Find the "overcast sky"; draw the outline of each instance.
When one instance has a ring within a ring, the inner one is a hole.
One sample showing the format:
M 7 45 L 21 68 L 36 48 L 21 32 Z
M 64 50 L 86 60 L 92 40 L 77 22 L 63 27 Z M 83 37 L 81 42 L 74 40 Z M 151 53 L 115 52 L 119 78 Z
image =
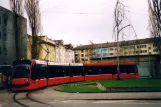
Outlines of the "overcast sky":
M 75 45 L 84 44 L 88 44 L 90 40 L 94 42 L 95 43 L 108 42 L 115 41 L 114 37 L 112 37 L 113 23 L 113 16 L 114 8 L 116 1 L 117 0 L 41 0 L 40 4 L 41 10 L 43 33 L 43 35 L 47 35 L 49 38 L 56 39 L 63 39 L 65 43 L 71 43 Z M 131 12 L 126 11 L 128 17 L 131 23 L 134 27 L 138 36 L 138 38 L 148 38 L 149 36 L 149 31 L 147 30 L 148 22 L 148 8 L 146 0 L 119 0 L 127 6 L 125 10 L 130 10 Z M 9 0 L 0 0 L 0 5 L 9 9 Z M 132 29 L 130 30 L 126 30 L 126 35 L 127 33 L 129 37 L 129 39 L 133 39 L 134 34 L 132 33 Z

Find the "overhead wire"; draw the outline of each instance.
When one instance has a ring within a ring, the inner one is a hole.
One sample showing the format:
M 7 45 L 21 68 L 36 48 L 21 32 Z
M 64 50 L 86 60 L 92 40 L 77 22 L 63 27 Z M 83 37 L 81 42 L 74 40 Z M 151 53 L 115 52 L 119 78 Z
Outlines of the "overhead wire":
M 98 13 L 90 12 L 92 13 L 88 12 L 89 13 L 81 12 L 72 13 L 66 12 L 52 12 L 50 13 L 61 14 L 69 14 L 67 15 L 72 14 L 77 14 L 81 15 L 92 14 L 109 14 L 107 13 Z M 47 9 L 41 12 L 43 15 L 46 11 L 47 12 L 53 9 L 54 8 L 61 6 L 70 2 L 74 0 L 69 0 L 61 4 L 54 6 L 49 9 Z M 125 9 L 125 11 L 126 11 L 133 14 L 142 15 L 147 15 L 149 14 L 144 14 L 135 12 Z M 109 5 L 110 7 L 115 8 L 115 6 Z M 129 6 L 124 6 L 127 7 Z
M 61 6 L 70 2 L 74 0 L 69 0 L 61 4 L 54 6 L 53 6 L 49 9 L 43 11 L 40 13 L 44 13 L 51 10 L 51 9 Z

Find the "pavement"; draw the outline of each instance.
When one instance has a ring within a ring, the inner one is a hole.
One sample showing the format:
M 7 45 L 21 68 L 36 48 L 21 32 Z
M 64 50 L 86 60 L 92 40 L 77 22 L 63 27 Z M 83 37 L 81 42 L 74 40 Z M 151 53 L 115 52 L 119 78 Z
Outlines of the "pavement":
M 123 101 L 116 102 L 118 101 L 113 102 L 109 102 L 105 101 L 107 102 L 102 101 L 96 102 L 82 102 L 78 101 L 80 102 L 66 101 L 62 101 L 64 102 L 53 102 L 49 103 L 53 106 L 50 106 L 40 105 L 33 102 L 27 103 L 27 106 L 32 107 L 130 107 L 128 106 L 133 107 L 161 107 L 161 103 L 156 102 L 142 101 L 128 101 L 124 102 L 126 101 L 121 102 Z M 4 103 L 6 104 L 2 104 L 2 107 L 23 107 L 15 103 L 11 104 Z
M 122 107 L 126 107 L 130 106 L 135 107 L 160 107 L 161 103 L 161 92 L 143 92 L 123 93 L 72 93 L 60 92 L 55 90 L 55 87 L 49 87 L 35 91 L 29 93 L 30 98 L 34 99 L 34 100 L 50 104 L 51 105 L 53 105 L 53 107 L 76 107 L 74 106 L 80 107 L 84 106 L 85 107 L 107 107 L 107 106 L 111 107 L 115 107 L 117 106 Z M 15 93 L 7 93 L 7 91 L 5 89 L 4 91 L 0 91 L 0 107 L 2 106 L 5 107 L 21 107 L 21 106 L 14 102 L 12 98 L 14 94 Z M 39 106 L 40 107 L 46 107 L 46 105 L 44 105 L 37 103 L 33 101 L 30 101 L 23 96 L 25 96 L 25 92 L 21 92 L 16 98 L 24 104 L 26 104 L 31 107 Z
M 34 99 L 41 101 L 48 100 L 46 101 L 61 100 L 161 100 L 161 92 L 135 92 L 113 93 L 72 93 L 60 92 L 55 90 L 55 87 L 47 87 L 47 88 L 40 90 L 35 91 L 30 93 L 30 94 L 28 95 Z

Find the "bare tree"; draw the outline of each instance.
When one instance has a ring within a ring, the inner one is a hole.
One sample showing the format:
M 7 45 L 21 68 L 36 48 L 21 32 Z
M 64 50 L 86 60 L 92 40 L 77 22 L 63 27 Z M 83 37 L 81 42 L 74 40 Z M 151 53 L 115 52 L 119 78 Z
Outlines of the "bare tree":
M 135 36 L 137 36 L 135 32 L 134 28 L 130 23 L 129 21 L 128 24 L 124 25 L 126 24 L 124 24 L 127 19 L 128 21 L 128 19 L 125 12 L 125 5 L 118 0 L 117 1 L 115 6 L 114 15 L 114 22 L 113 33 L 115 36 L 117 44 L 117 70 L 118 78 L 116 79 L 120 79 L 120 75 L 119 62 L 120 62 L 119 58 L 120 48 L 119 40 L 120 36 L 121 38 L 125 38 L 124 37 L 126 34 L 123 32 L 125 28 L 130 27 L 132 28 L 135 34 Z
M 90 60 L 93 56 L 95 54 L 93 53 L 94 49 L 94 42 L 92 41 L 88 41 L 90 42 L 89 46 L 88 50 L 89 48 L 88 52 L 88 56 Z M 90 61 L 91 63 L 91 60 Z
M 22 25 L 21 21 L 22 21 L 20 17 L 23 15 L 23 0 L 10 0 L 10 5 L 11 9 L 14 14 L 14 18 L 13 16 L 14 20 L 14 23 L 15 37 L 16 53 L 16 58 L 17 60 L 20 59 L 20 33 L 22 29 L 21 26 L 22 28 L 21 23 Z
M 160 72 L 160 68 L 161 52 L 161 0 L 146 0 L 148 1 L 149 11 L 149 26 L 150 34 L 153 39 L 153 42 L 156 47 L 158 51 L 159 55 L 156 59 L 157 59 L 158 66 L 156 71 L 158 72 L 156 75 L 156 77 L 159 77 L 158 73 Z
M 40 30 L 41 24 L 40 20 L 41 22 L 40 18 L 41 14 L 40 16 L 39 0 L 25 0 L 25 8 L 28 16 L 30 28 L 31 28 L 32 36 L 32 47 L 31 51 L 32 59 L 36 59 L 39 51 L 38 42 L 38 35 L 40 35 Z

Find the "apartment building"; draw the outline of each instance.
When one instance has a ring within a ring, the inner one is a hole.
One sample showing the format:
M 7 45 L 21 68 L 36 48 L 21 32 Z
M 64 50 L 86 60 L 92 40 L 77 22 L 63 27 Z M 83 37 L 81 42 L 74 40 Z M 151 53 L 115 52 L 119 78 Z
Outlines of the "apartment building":
M 93 45 L 82 45 L 74 48 L 75 58 L 75 62 L 78 63 L 82 63 L 87 62 L 85 63 L 90 62 L 91 57 L 92 59 L 93 52 L 93 48 L 94 50 Z
M 4 62 L 8 64 L 12 64 L 13 61 L 16 60 L 16 49 L 15 34 L 16 34 L 14 26 L 15 25 L 14 18 L 14 13 L 11 11 L 5 8 L 0 6 L 0 64 L 3 64 Z M 18 58 L 21 59 L 26 59 L 27 57 L 27 52 L 26 54 L 27 48 L 27 19 L 21 16 L 18 17 L 19 21 L 18 28 L 17 26 L 20 35 L 19 36 L 18 41 L 17 41 L 19 45 L 18 46 L 19 51 L 18 54 L 19 54 Z
M 141 55 L 139 56 L 144 55 L 156 55 L 158 54 L 158 50 L 157 49 L 153 43 L 152 39 L 148 38 L 146 39 L 134 40 L 128 41 L 124 41 L 120 42 L 119 53 L 118 51 L 120 57 L 121 56 L 132 56 Z M 109 57 L 116 57 L 117 55 L 117 50 L 116 43 L 111 43 L 110 46 L 106 45 L 109 47 Z
M 107 58 L 116 57 L 117 55 L 117 46 L 116 42 L 112 42 L 110 43 L 94 44 L 93 46 L 89 45 L 82 45 L 74 48 L 75 54 L 76 59 L 77 57 L 77 62 L 82 62 L 85 60 L 83 59 L 88 59 L 84 61 L 86 61 L 90 62 L 91 58 L 93 60 L 100 60 L 102 58 Z M 134 56 L 153 55 L 157 55 L 158 53 L 158 51 L 156 47 L 155 47 L 151 38 L 147 38 L 147 39 L 134 40 L 128 41 L 123 41 L 119 42 L 119 46 L 118 53 L 119 56 Z M 88 56 L 89 49 L 90 50 L 90 56 Z
M 158 51 L 154 44 L 153 43 L 153 39 L 151 38 L 147 38 L 145 39 L 133 40 L 127 41 L 123 41 L 119 42 L 119 46 L 118 53 L 120 61 L 133 61 L 137 63 L 139 72 L 142 77 L 152 76 L 153 74 L 156 70 L 156 68 L 160 66 L 160 65 L 156 64 L 158 63 L 157 61 Z M 93 46 L 89 45 L 82 45 L 74 48 L 75 52 L 75 61 L 79 63 L 86 62 L 113 62 L 117 61 L 117 44 L 116 42 L 112 42 L 110 43 L 94 44 Z M 85 55 L 88 51 L 86 50 L 92 50 L 90 51 L 91 56 Z M 84 59 L 89 59 L 85 61 L 84 60 Z

